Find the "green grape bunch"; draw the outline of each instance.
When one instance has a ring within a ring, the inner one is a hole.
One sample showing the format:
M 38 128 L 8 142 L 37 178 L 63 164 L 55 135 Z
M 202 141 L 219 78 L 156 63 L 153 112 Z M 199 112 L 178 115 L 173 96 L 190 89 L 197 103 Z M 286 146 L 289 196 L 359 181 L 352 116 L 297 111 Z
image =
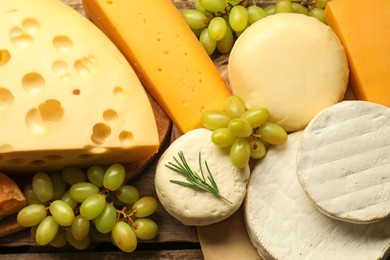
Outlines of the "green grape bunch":
M 231 162 L 237 167 L 240 168 L 247 166 L 251 158 L 257 160 L 265 156 L 267 148 L 272 145 L 279 145 L 285 143 L 288 137 L 287 132 L 280 126 L 269 121 L 269 112 L 265 107 L 259 106 L 254 106 L 248 109 L 245 106 L 241 98 L 234 94 L 226 99 L 223 111 L 215 110 L 208 110 L 203 112 L 201 116 L 201 122 L 204 127 L 212 131 L 211 140 L 215 145 L 224 149 L 228 148 Z
M 90 232 L 93 227 L 100 233 L 110 235 L 112 243 L 124 252 L 131 252 L 136 249 L 138 240 L 150 240 L 156 237 L 158 233 L 158 225 L 150 216 L 157 211 L 158 203 L 153 196 L 140 196 L 137 188 L 125 182 L 125 168 L 120 164 L 113 164 L 106 169 L 95 165 L 90 167 L 85 171 L 75 167 L 68 167 L 59 172 L 50 174 L 42 172 L 38 172 L 33 176 L 32 183 L 24 187 L 23 191 L 29 204 L 19 211 L 17 217 L 18 224 L 24 227 L 31 227 L 31 232 L 37 244 L 42 245 L 49 245 L 59 248 L 69 244 L 79 250 L 87 249 L 90 244 Z
M 298 13 L 314 17 L 326 24 L 324 10 L 329 0 L 276 0 L 276 2 L 265 7 L 264 8 L 258 5 L 256 0 L 249 1 L 247 0 L 195 0 L 194 8 L 183 10 L 182 15 L 187 24 L 198 38 L 201 44 L 209 55 L 216 53 L 222 54 L 226 54 L 230 52 L 236 39 L 252 24 L 270 15 L 278 13 Z

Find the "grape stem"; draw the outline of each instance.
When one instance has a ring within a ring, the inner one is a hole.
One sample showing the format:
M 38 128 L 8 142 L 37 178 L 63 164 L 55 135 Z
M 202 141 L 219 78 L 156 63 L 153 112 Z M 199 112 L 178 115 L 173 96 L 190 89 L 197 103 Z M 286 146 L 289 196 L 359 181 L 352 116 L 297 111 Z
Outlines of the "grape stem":
M 137 227 L 133 219 L 132 218 L 137 212 L 136 208 L 129 213 L 127 213 L 127 208 L 125 207 L 123 207 L 122 210 L 117 210 L 117 222 L 119 221 L 121 216 L 122 216 L 126 219 L 127 223 L 131 224 L 134 229 L 138 228 Z
M 198 158 L 201 176 L 190 168 L 186 160 L 182 151 L 181 150 L 178 154 L 180 161 L 175 157 L 173 158 L 176 164 L 170 162 L 164 166 L 170 169 L 186 178 L 187 182 L 180 181 L 176 180 L 170 180 L 170 182 L 183 186 L 191 188 L 208 192 L 217 197 L 221 199 L 225 202 L 232 204 L 233 203 L 221 195 L 217 185 L 210 170 L 208 166 L 207 161 L 203 161 L 208 172 L 207 179 L 205 177 L 201 161 L 201 152 L 199 152 Z M 210 183 L 206 182 L 209 181 Z

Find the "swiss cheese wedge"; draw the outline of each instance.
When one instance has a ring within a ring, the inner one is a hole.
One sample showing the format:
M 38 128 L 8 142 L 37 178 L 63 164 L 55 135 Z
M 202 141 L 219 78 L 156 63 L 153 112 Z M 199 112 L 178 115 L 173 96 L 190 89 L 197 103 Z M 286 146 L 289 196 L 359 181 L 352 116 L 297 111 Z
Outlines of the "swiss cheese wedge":
M 222 110 L 226 98 L 230 93 L 214 64 L 184 20 L 171 0 L 155 0 L 151 1 L 137 0 L 117 0 L 113 1 L 99 0 L 84 0 L 83 4 L 86 14 L 96 25 L 102 29 L 119 48 L 133 66 L 144 85 L 156 99 L 178 128 L 184 133 L 200 126 L 201 113 L 205 110 L 215 109 Z
M 118 49 L 98 28 L 82 15 L 59 0 L 0 0 L 0 151 L 0 169 L 17 172 L 59 169 L 66 165 L 108 164 L 114 162 L 129 162 L 145 159 L 155 154 L 159 146 L 159 139 L 156 123 L 151 105 L 144 89 L 132 68 Z
M 325 12 L 327 22 L 336 33 L 345 47 L 348 57 L 351 74 L 350 81 L 357 98 L 385 105 L 390 107 L 390 72 L 389 74 L 390 63 L 390 1 L 386 0 L 377 0 L 373 1 L 357 0 L 352 1 L 344 0 L 331 0 L 327 5 Z

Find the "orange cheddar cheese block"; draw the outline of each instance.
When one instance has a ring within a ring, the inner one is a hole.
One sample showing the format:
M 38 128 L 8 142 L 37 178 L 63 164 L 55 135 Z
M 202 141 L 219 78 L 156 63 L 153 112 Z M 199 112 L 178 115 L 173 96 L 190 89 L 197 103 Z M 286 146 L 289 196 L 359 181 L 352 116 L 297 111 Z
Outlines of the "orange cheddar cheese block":
M 349 62 L 350 70 L 350 82 L 357 98 L 385 105 L 390 107 L 390 75 L 389 71 L 390 67 L 390 1 L 386 0 L 367 1 L 363 0 L 347 1 L 349 0 L 331 0 L 327 5 L 325 12 L 327 22 L 336 33 L 340 39 L 346 50 Z
M 184 133 L 200 126 L 201 113 L 205 110 L 214 109 L 223 109 L 224 100 L 231 94 L 214 64 L 186 23 L 178 10 L 170 0 L 139 1 L 129 0 L 118 0 L 114 1 L 100 0 L 84 0 L 83 4 L 86 14 L 118 47 L 132 65 L 144 86 L 154 97 L 180 130 Z

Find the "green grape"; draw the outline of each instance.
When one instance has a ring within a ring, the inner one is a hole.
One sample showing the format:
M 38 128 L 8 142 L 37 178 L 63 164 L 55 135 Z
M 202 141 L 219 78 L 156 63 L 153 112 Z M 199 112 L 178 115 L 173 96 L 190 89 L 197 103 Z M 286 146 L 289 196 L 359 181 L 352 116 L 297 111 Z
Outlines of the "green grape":
M 139 199 L 139 193 L 137 189 L 133 186 L 129 185 L 122 185 L 117 191 L 116 189 L 115 195 L 117 199 L 125 204 L 132 204 Z
M 203 13 L 206 13 L 207 11 L 203 6 L 201 3 L 201 0 L 195 0 L 195 9 Z
M 241 0 L 226 0 L 227 4 L 230 4 L 231 6 L 235 6 L 240 4 L 241 5 L 245 7 L 249 6 L 248 5 L 248 1 L 246 0 L 245 1 Z
M 84 239 L 80 240 L 75 239 L 72 234 L 71 229 L 68 229 L 65 233 L 67 241 L 70 245 L 76 249 L 81 250 L 87 249 L 90 244 L 90 237 L 88 236 L 87 235 Z
M 309 13 L 310 16 L 314 17 L 320 21 L 325 24 L 327 24 L 325 15 L 324 10 L 325 9 L 318 8 L 316 7 L 312 9 Z
M 106 204 L 106 197 L 101 194 L 93 194 L 87 198 L 83 201 L 80 207 L 80 215 L 84 218 L 88 220 L 91 220 L 97 218 L 103 210 Z
M 67 188 L 67 184 L 66 183 L 63 179 L 61 173 L 60 173 L 57 172 L 50 175 L 51 181 L 52 181 L 54 194 L 52 199 L 55 200 L 59 199 L 62 197 L 65 192 Z
M 276 8 L 275 4 L 273 4 L 266 6 L 264 9 L 264 10 L 267 14 L 268 15 L 272 15 L 276 13 Z
M 226 1 L 224 0 L 200 0 L 200 4 L 204 7 L 204 9 L 210 12 L 217 13 L 223 13 L 225 9 L 226 3 Z
M 252 139 L 252 140 L 249 141 L 249 144 L 251 149 L 250 153 L 250 157 L 254 159 L 260 159 L 264 156 L 266 152 L 266 148 L 264 144 L 261 141 Z
M 47 216 L 47 212 L 45 206 L 41 204 L 32 204 L 23 208 L 18 212 L 17 216 L 17 220 L 18 224 L 24 227 L 31 227 L 37 225 Z
M 228 114 L 222 111 L 212 110 L 206 110 L 208 111 L 204 111 L 201 115 L 201 122 L 204 127 L 210 130 L 215 130 L 215 129 L 227 127 L 228 123 L 230 122 L 231 118 Z
M 248 21 L 251 25 L 252 24 L 261 19 L 267 16 L 267 14 L 264 9 L 260 7 L 255 5 L 250 5 L 252 6 L 247 7 L 248 17 Z
M 233 118 L 237 118 L 241 116 L 246 110 L 244 103 L 241 98 L 235 95 L 232 95 L 227 98 L 224 104 L 224 108 L 227 114 L 231 116 Z
M 237 137 L 247 137 L 251 135 L 253 131 L 251 125 L 248 120 L 241 118 L 233 118 L 229 123 L 228 128 L 229 130 L 232 134 L 233 135 Z
M 204 29 L 191 29 L 194 34 L 197 38 L 199 38 L 201 33 L 203 30 Z
M 243 6 L 239 5 L 235 5 L 231 10 L 229 16 L 229 23 L 231 27 L 235 32 L 239 32 L 244 31 L 244 30 L 247 26 L 248 22 L 248 13 L 247 9 Z
M 153 214 L 157 209 L 158 205 L 158 204 L 157 200 L 153 197 L 149 196 L 144 196 L 146 197 L 143 197 L 138 200 L 133 204 L 132 209 L 136 211 L 135 216 L 138 218 L 146 217 Z
M 114 191 L 118 189 L 124 183 L 126 175 L 126 172 L 124 166 L 120 164 L 112 164 L 106 171 L 103 178 L 103 186 L 107 189 L 111 191 Z
M 51 203 L 49 208 L 50 212 L 54 219 L 59 225 L 64 226 L 70 226 L 73 222 L 75 218 L 75 215 L 73 210 L 69 204 L 64 201 L 60 200 L 56 200 Z
M 59 228 L 59 224 L 54 220 L 53 216 L 46 216 L 38 226 L 36 232 L 35 239 L 38 245 L 46 245 L 50 243 L 54 238 L 56 235 Z
M 58 230 L 55 236 L 51 242 L 49 244 L 53 247 L 57 248 L 61 248 L 65 246 L 67 243 L 65 232 L 63 229 L 58 229 Z
M 211 38 L 208 28 L 204 28 L 201 33 L 199 37 L 199 41 L 207 53 L 209 55 L 213 54 L 216 48 L 216 44 L 217 44 L 215 40 Z
M 95 185 L 91 183 L 87 182 L 80 182 L 75 184 L 74 184 L 70 187 L 69 192 L 72 199 L 77 202 L 82 203 L 85 199 L 94 194 L 96 194 L 99 192 L 99 188 Z
M 114 206 L 110 204 L 106 204 L 105 207 L 100 215 L 95 219 L 95 223 L 94 223 L 97 230 L 101 233 L 105 234 L 110 232 L 116 222 L 117 218 L 117 212 Z
M 123 251 L 126 252 L 132 252 L 136 249 L 137 245 L 137 238 L 134 231 L 133 230 L 126 222 L 122 221 L 118 221 L 113 227 L 111 232 L 112 240 L 113 240 L 115 245 Z
M 37 197 L 34 192 L 31 184 L 29 184 L 25 186 L 23 190 L 23 193 L 26 198 L 27 202 L 28 205 L 35 204 L 43 204 Z
M 234 166 L 238 167 L 236 168 L 241 168 L 245 167 L 248 163 L 250 158 L 250 146 L 248 140 L 245 138 L 237 138 L 232 145 L 230 149 L 230 154 L 229 152 L 230 159 Z
M 268 120 L 268 118 L 269 114 L 267 109 L 263 107 L 259 106 L 255 106 L 247 110 L 245 113 L 241 115 L 241 118 L 246 119 L 250 124 L 253 129 L 258 127 L 260 126 Z
M 286 131 L 280 126 L 276 124 L 270 122 L 266 122 L 255 131 L 255 135 L 260 137 L 261 140 L 265 142 L 273 145 L 277 145 L 282 144 L 286 142 L 288 137 Z
M 292 3 L 292 8 L 294 13 L 298 13 L 306 15 L 309 15 L 309 11 L 308 8 L 299 3 Z
M 158 225 L 152 220 L 148 218 L 139 218 L 134 221 L 135 226 L 134 231 L 137 238 L 143 240 L 150 240 L 157 236 L 158 232 Z
M 93 184 L 100 188 L 101 187 L 103 186 L 103 179 L 105 171 L 102 167 L 94 165 L 94 166 L 89 167 L 87 171 L 87 179 Z
M 292 7 L 291 0 L 278 0 L 275 5 L 275 12 L 278 13 L 292 13 L 293 11 Z
M 320 8 L 324 9 L 329 1 L 330 0 L 316 0 L 315 6 L 316 8 Z
M 222 54 L 226 54 L 230 52 L 234 44 L 234 39 L 232 30 L 228 24 L 227 29 L 225 36 L 221 40 L 217 41 L 216 49 Z
M 80 169 L 76 167 L 67 167 L 62 170 L 62 176 L 64 180 L 64 181 L 70 185 L 72 185 L 76 183 L 83 182 L 87 181 L 87 177 L 85 172 Z
M 208 19 L 206 15 L 202 12 L 198 10 L 194 10 L 190 9 L 188 10 L 184 10 L 182 13 L 183 18 L 191 29 L 201 29 L 206 27 L 208 22 Z
M 219 147 L 230 147 L 233 143 L 236 138 L 229 130 L 228 128 L 220 128 L 218 129 L 217 129 L 212 132 L 211 139 L 214 144 Z
M 78 202 L 74 200 L 70 194 L 70 191 L 69 190 L 65 192 L 62 197 L 61 200 L 65 202 L 73 209 L 75 209 L 78 204 Z
M 71 226 L 70 230 L 72 235 L 75 240 L 79 240 L 79 241 L 84 239 L 88 236 L 90 229 L 90 221 L 84 218 L 80 215 L 77 215 L 74 220 L 74 221 Z
M 208 26 L 208 30 L 210 37 L 216 41 L 223 39 L 226 34 L 227 30 L 227 24 L 225 20 L 221 17 L 214 17 L 210 22 Z
M 35 194 L 38 199 L 42 202 L 46 202 L 52 199 L 54 195 L 53 185 L 51 180 L 48 174 L 41 172 L 39 172 L 34 175 L 32 182 L 32 187 Z

